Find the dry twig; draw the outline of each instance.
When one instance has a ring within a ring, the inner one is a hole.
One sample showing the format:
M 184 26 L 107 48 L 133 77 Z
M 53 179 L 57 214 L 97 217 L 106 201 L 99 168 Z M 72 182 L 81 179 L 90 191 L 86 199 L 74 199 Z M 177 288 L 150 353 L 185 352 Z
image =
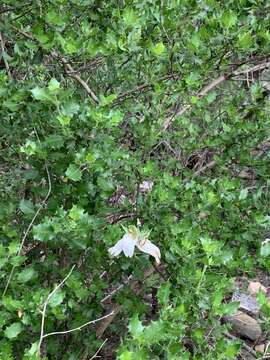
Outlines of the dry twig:
M 111 323 L 119 312 L 122 310 L 122 306 L 118 304 L 114 303 L 108 313 L 108 314 L 101 323 L 99 327 L 98 327 L 96 331 L 96 335 L 99 339 L 101 337 L 107 328 Z M 134 294 L 139 294 L 141 290 L 140 281 L 134 279 L 128 284 L 130 284 L 130 288 L 136 293 Z M 144 276 L 142 281 L 145 281 L 155 270 L 156 269 L 152 266 L 151 266 L 144 272 Z
M 48 296 L 44 304 L 42 312 L 41 329 L 40 334 L 40 338 L 38 348 L 39 354 L 40 352 L 41 345 L 43 340 L 46 335 L 44 337 L 44 329 L 46 312 L 47 306 L 51 298 L 62 285 L 64 284 L 71 274 L 75 267 L 75 265 L 73 265 L 73 266 L 66 277 L 60 282 Z
M 75 71 L 69 62 L 63 57 L 59 57 L 57 53 L 54 51 L 52 51 L 51 54 L 54 58 L 59 58 L 62 64 L 63 64 L 67 75 L 76 80 L 85 90 L 89 96 L 93 101 L 96 105 L 99 102 L 97 97 L 93 90 L 89 87 L 89 86 Z
M 21 255 L 21 253 L 27 237 L 36 219 L 43 207 L 46 203 L 51 193 L 52 186 L 51 185 L 51 180 L 50 175 L 47 164 L 45 161 L 45 167 L 47 175 L 48 181 L 48 191 L 44 199 L 37 210 L 33 217 L 24 234 L 21 242 L 20 247 L 17 253 L 17 256 Z M 14 271 L 16 266 L 14 264 L 11 271 L 6 285 L 2 296 L 5 296 L 7 290 L 11 281 Z
M 233 71 L 227 74 L 224 74 L 215 79 L 201 89 L 195 96 L 199 98 L 202 98 L 206 96 L 209 92 L 215 88 L 220 84 L 226 80 L 230 79 L 233 77 L 245 74 L 254 73 L 252 72 L 262 70 L 269 67 L 270 67 L 270 61 L 266 61 L 262 63 L 245 69 L 242 69 Z M 180 116 L 187 112 L 192 106 L 191 104 L 188 104 L 184 105 L 178 109 L 171 115 L 166 118 L 163 125 L 163 131 L 167 130 L 170 125 L 175 117 Z

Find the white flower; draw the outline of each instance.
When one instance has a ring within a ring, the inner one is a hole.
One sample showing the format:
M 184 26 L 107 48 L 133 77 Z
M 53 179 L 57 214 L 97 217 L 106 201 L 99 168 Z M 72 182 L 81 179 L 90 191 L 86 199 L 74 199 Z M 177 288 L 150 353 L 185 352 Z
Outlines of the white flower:
M 160 249 L 149 240 L 148 239 L 145 233 L 141 233 L 135 226 L 130 226 L 126 231 L 125 235 L 116 243 L 114 247 L 109 248 L 109 253 L 113 256 L 117 256 L 123 251 L 126 257 L 132 257 L 134 254 L 135 245 L 141 251 L 150 255 L 153 256 L 158 264 L 160 263 L 160 258 L 161 256 Z
M 134 249 L 136 244 L 136 242 L 133 238 L 131 234 L 127 233 L 116 243 L 117 244 L 109 249 L 109 253 L 113 256 L 117 256 L 123 251 L 126 257 L 132 257 L 134 253 Z

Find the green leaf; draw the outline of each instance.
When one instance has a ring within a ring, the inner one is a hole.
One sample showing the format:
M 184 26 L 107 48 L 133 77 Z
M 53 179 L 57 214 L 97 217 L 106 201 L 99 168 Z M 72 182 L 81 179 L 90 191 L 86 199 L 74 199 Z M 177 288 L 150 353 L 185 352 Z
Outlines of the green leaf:
M 229 11 L 224 11 L 221 17 L 221 21 L 224 27 L 228 29 L 233 26 L 236 25 L 237 21 L 237 15 L 231 10 L 227 10 Z
M 238 45 L 241 48 L 246 49 L 251 47 L 253 43 L 253 39 L 250 33 L 248 32 L 246 33 L 245 33 L 239 36 Z
M 60 88 L 60 83 L 54 78 L 53 78 L 49 81 L 48 88 L 50 92 L 57 92 Z
M 240 304 L 238 303 L 240 302 L 232 302 L 223 304 L 222 305 L 220 309 L 221 311 L 220 310 L 220 315 L 226 315 L 235 314 L 238 309 Z
M 124 350 L 124 352 L 122 352 L 119 358 L 121 360 L 132 360 L 132 354 L 134 353 L 127 350 Z
M 21 323 L 17 322 L 15 322 L 5 329 L 4 333 L 7 338 L 11 339 L 15 338 L 23 331 L 23 327 Z
M 151 49 L 152 53 L 157 56 L 159 56 L 163 54 L 166 48 L 165 47 L 163 43 L 161 42 L 157 43 L 157 44 L 152 46 Z
M 70 164 L 65 173 L 67 177 L 71 180 L 76 181 L 80 181 L 82 177 L 82 173 L 80 169 L 75 165 L 74 164 Z
M 18 276 L 18 282 L 23 283 L 25 283 L 32 279 L 36 274 L 35 270 L 31 267 L 27 268 L 21 271 L 19 275 Z
M 131 334 L 134 338 L 138 338 L 142 333 L 144 329 L 144 326 L 143 326 L 141 321 L 138 318 L 138 313 L 131 318 L 128 328 Z
M 169 297 L 171 285 L 169 282 L 165 282 L 167 283 L 164 283 L 159 287 L 157 297 L 158 295 L 158 299 L 160 303 L 160 304 L 165 305 L 168 303 L 169 299 Z
M 241 348 L 241 346 L 240 344 L 230 343 L 226 348 L 225 354 L 224 354 L 227 360 L 228 359 L 235 359 Z
M 244 188 L 246 189 L 242 189 L 240 192 L 239 196 L 239 200 L 245 200 L 247 198 L 248 194 L 248 188 Z
M 78 104 L 74 102 L 69 102 L 63 105 L 62 103 L 61 109 L 61 113 L 66 116 L 70 118 L 71 118 L 76 114 L 78 113 L 80 108 L 79 104 Z
M 35 212 L 34 206 L 32 202 L 30 200 L 22 199 L 20 202 L 20 203 L 19 207 L 22 212 L 26 215 L 33 215 Z
M 131 8 L 126 8 L 124 11 L 123 15 L 123 19 L 127 27 L 133 27 L 137 24 L 139 19 L 138 18 L 136 12 Z
M 65 297 L 65 293 L 62 289 L 58 289 L 52 296 L 49 301 L 49 305 L 53 308 L 60 305 L 63 301 Z
M 153 321 L 149 326 L 145 327 L 145 329 L 143 333 L 143 340 L 147 343 L 158 343 L 162 340 L 166 339 L 166 338 L 168 335 L 165 330 L 164 323 L 160 320 L 158 321 Z
M 112 110 L 111 112 L 110 110 L 109 119 L 109 124 L 112 126 L 116 126 L 120 124 L 118 123 L 121 123 L 123 119 L 124 115 L 123 114 L 120 110 Z
M 100 106 L 106 106 L 112 103 L 113 103 L 113 102 L 117 97 L 117 95 L 115 94 L 111 94 L 107 96 L 101 95 L 100 98 Z
M 40 101 L 49 102 L 55 103 L 55 99 L 53 97 L 48 91 L 47 89 L 38 87 L 33 88 L 35 89 L 30 90 L 32 94 L 33 98 Z
M 82 217 L 84 213 L 84 209 L 81 208 L 76 205 L 73 205 L 69 213 L 70 218 L 76 221 L 80 219 L 82 218 L 80 217 Z
M 49 220 L 45 222 L 37 225 L 33 227 L 34 239 L 37 240 L 46 242 L 53 239 L 54 237 L 54 233 L 53 229 L 52 222 L 53 221 Z
M 270 239 L 266 239 L 261 245 L 260 251 L 260 255 L 263 257 L 268 257 L 270 254 Z

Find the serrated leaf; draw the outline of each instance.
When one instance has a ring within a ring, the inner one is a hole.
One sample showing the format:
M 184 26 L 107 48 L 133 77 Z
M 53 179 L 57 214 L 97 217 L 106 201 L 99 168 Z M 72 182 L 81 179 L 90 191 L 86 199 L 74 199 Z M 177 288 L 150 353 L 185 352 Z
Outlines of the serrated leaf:
M 82 177 L 82 173 L 79 167 L 78 167 L 74 164 L 70 164 L 68 168 L 65 173 L 67 177 L 71 180 L 76 181 L 80 181 Z
M 154 55 L 159 56 L 163 54 L 166 48 L 165 47 L 163 43 L 161 42 L 157 43 L 157 44 L 152 46 L 151 50 Z
M 158 343 L 163 339 L 165 339 L 168 335 L 165 330 L 162 321 L 153 321 L 150 325 L 146 327 L 143 333 L 143 340 L 147 343 L 149 342 L 154 343 Z
M 50 240 L 53 239 L 54 235 L 52 224 L 52 223 L 49 219 L 48 221 L 37 225 L 33 227 L 34 239 L 36 240 L 43 241 L 45 242 Z
M 123 15 L 123 19 L 127 27 L 134 27 L 137 23 L 139 19 L 135 11 L 131 8 L 126 8 L 124 11 Z
M 224 315 L 230 315 L 236 313 L 236 312 L 238 309 L 240 305 L 239 302 L 231 302 L 229 303 L 223 304 L 221 307 L 221 314 Z
M 131 334 L 134 338 L 138 338 L 140 336 L 144 329 L 144 326 L 143 326 L 141 321 L 138 318 L 138 314 L 135 314 L 130 321 L 128 328 Z
M 70 118 L 71 118 L 76 114 L 78 113 L 80 108 L 79 104 L 78 104 L 74 102 L 69 102 L 61 106 L 61 113 L 66 116 Z
M 238 42 L 238 46 L 245 49 L 251 47 L 252 43 L 253 43 L 253 39 L 250 33 L 247 33 L 240 35 Z
M 84 209 L 83 209 L 76 205 L 73 205 L 69 213 L 70 218 L 76 221 L 77 220 L 78 220 L 82 217 L 84 213 Z
M 112 110 L 114 111 L 110 111 L 109 118 L 109 124 L 112 126 L 116 126 L 120 123 L 122 122 L 124 116 L 122 112 L 119 110 Z
M 237 23 L 237 15 L 231 10 L 227 10 L 229 11 L 224 11 L 221 17 L 221 21 L 224 27 L 229 28 L 233 26 Z
M 4 334 L 8 339 L 12 339 L 17 337 L 23 330 L 23 327 L 21 323 L 17 322 L 15 322 L 5 329 Z
M 124 350 L 124 352 L 122 352 L 119 358 L 121 360 L 132 360 L 132 354 L 134 353 L 127 350 Z
M 51 92 L 55 92 L 59 90 L 60 88 L 60 84 L 55 78 L 51 78 L 53 79 L 50 79 L 48 86 L 49 91 Z

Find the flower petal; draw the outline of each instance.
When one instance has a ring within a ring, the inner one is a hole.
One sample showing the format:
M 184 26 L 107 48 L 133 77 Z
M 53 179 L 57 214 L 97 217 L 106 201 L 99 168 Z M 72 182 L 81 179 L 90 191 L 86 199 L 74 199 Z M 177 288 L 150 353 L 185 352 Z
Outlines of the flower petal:
M 123 248 L 123 239 L 121 239 L 112 247 L 108 249 L 109 253 L 113 256 L 117 256 L 122 252 Z
M 160 258 L 161 256 L 160 249 L 150 241 L 148 240 L 147 239 L 143 245 L 139 245 L 138 242 L 136 245 L 141 251 L 150 255 L 154 257 L 158 265 L 160 262 Z
M 113 256 L 117 256 L 123 251 L 126 257 L 132 257 L 134 253 L 135 243 L 135 242 L 129 234 L 125 234 L 113 247 L 109 248 L 109 253 Z
M 132 257 L 133 256 L 136 242 L 134 241 L 132 236 L 128 233 L 127 235 L 126 233 L 122 239 L 123 241 L 123 251 L 126 257 Z

